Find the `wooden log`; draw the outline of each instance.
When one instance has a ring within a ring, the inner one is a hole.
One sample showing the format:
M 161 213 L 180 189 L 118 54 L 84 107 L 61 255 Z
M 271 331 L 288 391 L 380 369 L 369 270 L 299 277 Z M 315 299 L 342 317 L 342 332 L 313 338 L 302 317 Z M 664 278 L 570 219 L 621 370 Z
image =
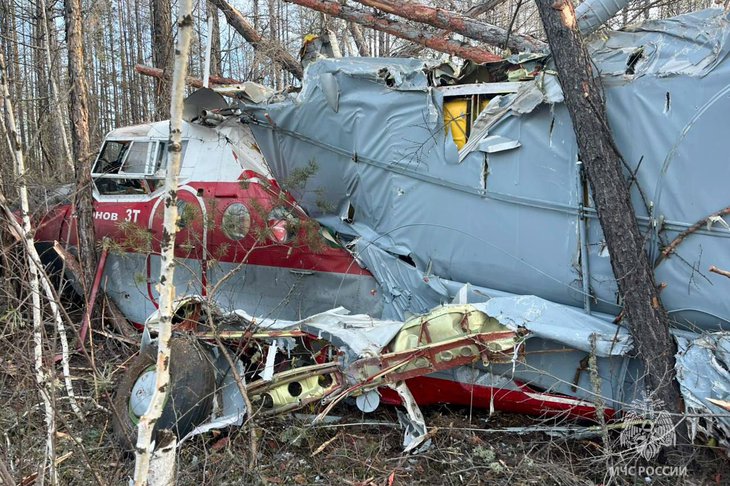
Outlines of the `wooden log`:
M 431 7 L 415 2 L 401 2 L 390 0 L 355 0 L 363 5 L 375 8 L 383 12 L 399 16 L 413 21 L 427 24 L 451 32 L 458 33 L 472 39 L 502 48 L 508 48 L 514 51 L 535 52 L 547 51 L 547 45 L 541 41 L 529 36 L 518 34 L 464 15 L 444 9 Z
M 298 79 L 302 79 L 303 75 L 303 69 L 299 61 L 295 58 L 282 46 L 279 43 L 264 37 L 258 32 L 254 28 L 245 18 L 242 14 L 225 0 L 210 0 L 225 16 L 227 21 L 245 40 L 251 44 L 253 48 L 264 54 L 274 61 L 281 64 L 284 69 L 285 69 Z
M 472 46 L 425 32 L 417 27 L 360 10 L 334 1 L 324 0 L 285 0 L 286 2 L 296 4 L 340 18 L 420 44 L 432 49 L 479 63 L 499 61 L 501 57 L 482 48 Z

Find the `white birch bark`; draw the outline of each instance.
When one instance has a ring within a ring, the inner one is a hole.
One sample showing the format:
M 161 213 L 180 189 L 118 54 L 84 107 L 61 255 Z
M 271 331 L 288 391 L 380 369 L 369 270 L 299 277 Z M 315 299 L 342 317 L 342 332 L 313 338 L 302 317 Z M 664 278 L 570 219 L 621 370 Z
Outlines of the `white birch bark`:
M 156 386 L 148 409 L 139 421 L 134 478 L 135 486 L 144 486 L 148 484 L 151 451 L 153 447 L 151 440 L 155 423 L 161 415 L 170 378 L 169 372 L 170 352 L 169 343 L 171 335 L 173 307 L 175 292 L 173 279 L 175 264 L 174 260 L 175 238 L 177 231 L 177 180 L 181 166 L 183 100 L 193 21 L 191 0 L 181 0 L 179 4 L 178 25 L 178 35 L 175 53 L 175 64 L 173 73 L 168 162 L 166 174 L 163 229 L 161 247 L 161 271 L 159 285 L 159 303 L 158 352 L 156 368 Z
M 53 485 L 58 483 L 57 471 L 55 461 L 55 436 L 56 428 L 54 412 L 50 397 L 47 377 L 43 363 L 43 341 L 42 337 L 43 329 L 41 301 L 38 272 L 29 251 L 28 253 L 33 326 L 34 356 L 34 365 L 36 378 L 43 404 L 47 431 L 45 460 L 49 462 L 49 482 Z M 20 140 L 16 126 L 6 78 L 6 68 L 3 53 L 0 49 L 0 87 L 4 101 L 5 121 L 7 135 L 11 145 L 14 160 L 21 206 L 23 229 L 22 234 L 26 247 L 34 247 L 33 235 L 31 228 L 27 187 L 25 183 L 26 171 Z M 44 472 L 42 467 L 39 475 L 43 478 Z
M 43 15 L 42 21 L 44 36 L 44 49 L 51 90 L 51 96 L 50 105 L 57 119 L 57 126 L 62 143 L 66 165 L 73 171 L 74 164 L 69 142 L 65 127 L 63 114 L 58 89 L 54 72 L 52 68 L 52 60 L 50 44 L 50 33 L 48 28 L 46 3 L 45 0 L 40 0 L 40 4 Z
M 71 407 L 74 413 L 80 420 L 84 419 L 83 415 L 76 399 L 72 384 L 69 363 L 69 347 L 67 335 L 64 324 L 59 305 L 53 292 L 50 280 L 45 272 L 45 268 L 31 238 L 30 241 L 23 239 L 23 243 L 29 258 L 30 265 L 34 267 L 43 290 L 50 307 L 61 343 L 61 354 L 62 370 L 65 386 Z M 0 195 L 0 205 L 14 231 L 21 235 L 25 234 L 25 229 L 19 225 L 13 214 L 7 206 L 4 196 Z
M 175 465 L 177 444 L 177 440 L 174 434 L 170 431 L 165 431 L 166 433 L 152 454 L 150 462 L 150 467 L 148 481 L 148 486 L 175 486 Z

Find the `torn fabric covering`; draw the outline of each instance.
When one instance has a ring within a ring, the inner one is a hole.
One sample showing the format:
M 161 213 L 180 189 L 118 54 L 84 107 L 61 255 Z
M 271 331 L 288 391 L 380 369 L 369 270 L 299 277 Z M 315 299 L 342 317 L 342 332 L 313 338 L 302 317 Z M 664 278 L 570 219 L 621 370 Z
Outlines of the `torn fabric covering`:
M 730 370 L 727 366 L 730 362 L 730 332 L 706 334 L 699 336 L 689 334 L 685 336 L 675 336 L 678 346 L 676 370 L 687 411 L 702 415 L 688 418 L 691 432 L 693 436 L 699 432 L 719 438 L 721 445 L 730 449 L 730 412 L 707 399 L 730 401 Z
M 299 321 L 290 321 L 278 319 L 259 319 L 251 316 L 242 310 L 231 311 L 241 317 L 256 324 L 260 329 L 273 330 L 282 330 L 299 329 L 352 351 L 354 357 L 377 354 L 387 345 L 402 327 L 402 322 L 374 318 L 368 315 L 360 314 L 351 314 L 346 308 L 340 307 L 313 315 Z
M 534 296 L 514 296 L 512 297 L 495 297 L 483 303 L 473 304 L 475 308 L 496 319 L 501 323 L 513 329 L 524 328 L 536 337 L 563 343 L 573 348 L 587 352 L 592 352 L 592 342 L 595 342 L 595 354 L 602 357 L 626 355 L 632 348 L 632 338 L 626 329 L 596 317 L 587 315 L 582 311 L 547 301 Z
M 642 23 L 627 26 L 593 42 L 590 47 L 592 56 L 603 75 L 613 75 L 622 76 L 627 74 L 628 62 L 632 55 L 639 56 L 635 59 L 631 69 L 637 77 L 643 75 L 662 76 L 683 75 L 695 77 L 705 76 L 727 58 L 729 50 L 727 31 L 728 27 L 728 18 L 721 8 L 698 11 L 668 19 L 646 21 Z
M 607 408 L 619 409 L 625 404 L 644 397 L 643 372 L 638 360 L 630 357 L 631 339 L 625 330 L 608 321 L 587 315 L 565 305 L 555 304 L 533 296 L 501 296 L 479 303 L 440 306 L 405 322 L 379 320 L 363 315 L 350 315 L 343 307 L 313 315 L 297 322 L 256 319 L 240 310 L 228 313 L 257 324 L 254 334 L 273 331 L 263 378 L 246 384 L 252 388 L 261 387 L 261 382 L 272 382 L 277 372 L 267 362 L 277 351 L 277 344 L 291 338 L 275 338 L 277 330 L 304 331 L 332 343 L 346 355 L 335 361 L 337 368 L 347 379 L 345 397 L 362 387 L 391 386 L 406 401 L 408 416 L 404 446 L 409 451 L 427 438 L 427 429 L 413 395 L 401 378 L 382 379 L 383 373 L 406 373 L 417 368 L 433 379 L 451 381 L 462 385 L 495 388 L 502 394 L 513 393 L 522 400 L 539 400 L 545 412 L 556 406 L 581 407 L 590 413 L 598 389 Z M 727 446 L 730 429 L 730 415 L 707 399 L 730 401 L 730 374 L 725 363 L 730 362 L 730 333 L 699 334 L 678 331 L 673 333 L 679 344 L 676 369 L 682 392 L 690 412 L 703 414 L 705 421 L 690 418 L 693 431 L 717 437 Z M 186 438 L 212 429 L 242 422 L 245 411 L 243 400 L 223 359 L 218 355 L 218 370 L 225 378 L 222 389 L 222 403 L 209 422 L 193 430 Z M 493 351 L 507 351 L 501 360 L 479 358 L 465 366 L 455 362 L 454 357 L 478 342 L 477 336 L 490 336 L 486 342 Z M 449 355 L 446 351 L 412 354 L 414 350 L 448 343 L 456 345 Z M 593 351 L 597 357 L 596 378 L 591 378 L 583 363 Z M 157 312 L 148 319 L 147 331 L 154 328 Z M 419 364 L 420 356 L 429 356 L 430 365 Z M 399 362 L 405 354 L 415 357 L 412 361 Z M 281 351 L 288 354 L 294 348 L 284 344 Z M 471 400 L 470 406 L 489 405 Z M 468 338 L 459 345 L 458 336 Z M 227 321 L 226 314 L 220 314 L 223 321 Z M 422 341 L 423 334 L 431 337 Z M 371 383 L 371 379 L 385 380 Z
M 471 137 L 460 153 L 443 125 L 443 93 L 430 85 L 420 60 L 343 59 L 318 61 L 308 66 L 302 92 L 280 102 L 242 107 L 261 149 L 279 181 L 314 161 L 318 169 L 296 198 L 309 213 L 348 238 L 362 237 L 393 257 L 393 268 L 376 267 L 387 260 L 379 256 L 371 271 L 389 276 L 382 315 L 403 320 L 408 313 L 423 312 L 427 304 L 447 303 L 464 284 L 516 294 L 534 294 L 549 301 L 616 315 L 619 311 L 616 285 L 600 226 L 582 179 L 572 124 L 550 74 L 524 84 L 521 96 L 507 95 L 492 99 L 483 116 L 486 129 Z M 678 323 L 712 330 L 730 321 L 730 280 L 706 271 L 710 264 L 726 268 L 730 232 L 720 224 L 694 232 L 669 258 L 660 258 L 661 249 L 695 222 L 729 205 L 725 186 L 730 174 L 723 144 L 726 113 L 730 112 L 729 63 L 725 53 L 729 31 L 725 14 L 716 9 L 633 27 L 631 32 L 609 33 L 606 41 L 595 46 L 597 69 L 604 74 L 608 114 L 617 144 L 637 180 L 632 185 L 632 197 L 642 231 L 650 235 L 648 251 L 657 265 L 657 280 L 667 284 L 662 294 L 663 303 Z M 644 39 L 659 47 L 634 63 L 635 75 L 615 74 L 615 58 L 640 48 Z M 480 150 L 479 141 L 492 135 L 512 141 L 514 148 L 492 153 Z M 330 90 L 335 78 L 338 96 L 336 111 L 323 90 Z M 414 272 L 401 270 L 408 264 L 429 281 L 414 286 Z M 705 47 L 692 40 L 696 35 L 713 41 Z M 684 74 L 688 65 L 700 66 L 689 75 Z M 378 252 L 356 256 L 364 261 Z M 588 240 L 580 240 L 583 226 Z M 331 80 L 321 84 L 320 75 Z

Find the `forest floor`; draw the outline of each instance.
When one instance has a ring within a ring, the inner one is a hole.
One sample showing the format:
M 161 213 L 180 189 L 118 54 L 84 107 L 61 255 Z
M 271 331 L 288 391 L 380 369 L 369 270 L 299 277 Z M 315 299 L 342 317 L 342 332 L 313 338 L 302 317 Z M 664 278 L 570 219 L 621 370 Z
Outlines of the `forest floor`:
M 315 427 L 295 415 L 258 423 L 260 453 L 256 470 L 249 470 L 249 432 L 236 428 L 195 437 L 181 447 L 178 458 L 178 485 L 224 485 L 247 484 L 278 485 L 345 485 L 380 486 L 426 484 L 462 485 L 467 484 L 552 484 L 556 485 L 591 484 L 730 484 L 730 466 L 723 450 L 698 447 L 694 464 L 682 476 L 632 475 L 610 475 L 608 467 L 637 461 L 620 457 L 617 436 L 610 439 L 615 454 L 608 453 L 599 436 L 581 439 L 556 438 L 543 432 L 517 433 L 514 428 L 572 424 L 477 409 L 441 406 L 423 409 L 433 445 L 422 453 L 409 455 L 402 452 L 403 431 L 399 428 L 395 408 L 383 406 L 373 414 L 364 415 L 348 404 L 337 407 L 331 415 L 341 417 L 338 421 Z M 57 398 L 57 460 L 62 484 L 126 484 L 133 471 L 133 457 L 122 452 L 112 436 L 110 398 L 136 348 L 110 336 L 110 330 L 94 332 L 93 364 L 98 374 L 92 373 L 92 365 L 86 357 L 74 356 L 71 365 L 76 389 L 86 416 L 82 422 L 73 415 L 65 398 Z M 32 485 L 44 453 L 45 427 L 31 365 L 33 352 L 28 325 L 13 315 L 5 318 L 0 343 L 0 430 L 4 461 L 19 484 Z M 55 389 L 58 397 L 65 395 L 59 371 Z

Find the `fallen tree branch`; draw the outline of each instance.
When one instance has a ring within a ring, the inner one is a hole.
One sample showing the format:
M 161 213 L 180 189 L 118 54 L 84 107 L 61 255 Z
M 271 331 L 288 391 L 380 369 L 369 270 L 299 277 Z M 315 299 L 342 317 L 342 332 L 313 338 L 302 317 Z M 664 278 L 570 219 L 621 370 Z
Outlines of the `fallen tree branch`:
M 399 2 L 392 0 L 354 0 L 364 5 L 417 22 L 423 23 L 452 32 L 460 34 L 475 40 L 502 48 L 508 48 L 514 51 L 523 51 L 538 52 L 547 50 L 546 44 L 532 37 L 510 32 L 504 29 L 458 13 L 439 8 L 430 7 L 416 2 Z
M 501 57 L 482 48 L 467 45 L 453 40 L 447 39 L 425 32 L 417 27 L 408 25 L 398 21 L 386 18 L 329 0 L 285 0 L 286 2 L 295 4 L 315 10 L 380 31 L 396 36 L 438 51 L 453 55 L 479 63 L 499 61 Z M 212 0 L 217 3 L 224 0 Z
M 297 59 L 293 56 L 282 46 L 278 43 L 264 37 L 246 20 L 242 14 L 225 0 L 210 0 L 225 16 L 227 21 L 245 40 L 251 44 L 254 49 L 264 54 L 274 61 L 278 63 L 295 77 L 301 80 L 303 76 L 303 68 Z
M 0 459 L 0 478 L 5 485 L 10 486 L 15 486 L 15 482 L 13 478 L 10 474 L 7 468 L 3 459 Z
M 156 78 L 161 78 L 165 75 L 162 69 L 160 69 L 140 64 L 135 64 L 135 71 L 140 74 Z M 234 79 L 215 76 L 210 76 L 208 81 L 212 84 L 224 85 L 239 84 L 243 82 Z M 196 88 L 204 88 L 203 80 L 190 76 L 186 76 L 185 80 L 185 84 Z M 225 93 L 221 93 L 225 96 L 232 96 L 232 95 Z

